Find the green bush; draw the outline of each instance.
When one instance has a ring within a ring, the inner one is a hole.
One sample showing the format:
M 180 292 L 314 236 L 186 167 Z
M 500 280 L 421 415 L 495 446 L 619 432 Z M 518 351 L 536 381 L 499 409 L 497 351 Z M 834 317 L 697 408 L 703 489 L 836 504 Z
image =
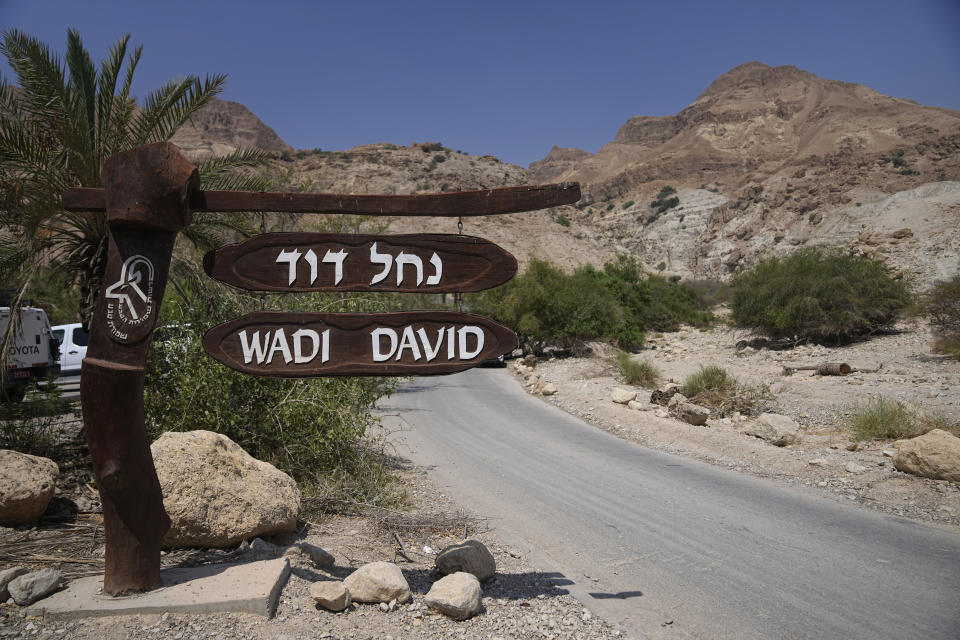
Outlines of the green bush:
M 441 163 L 446 161 L 446 156 L 443 154 L 435 154 L 433 158 L 433 162 L 437 163 Z
M 623 209 L 626 209 L 634 205 L 634 201 L 630 200 L 623 203 L 622 206 Z
M 650 222 L 654 221 L 661 214 L 667 210 L 679 205 L 679 198 L 672 194 L 676 194 L 676 189 L 671 186 L 664 186 L 658 193 L 655 199 L 649 203 L 650 208 L 654 210 L 655 214 L 651 217 Z
M 899 439 L 916 437 L 936 428 L 947 430 L 960 436 L 960 426 L 950 423 L 943 417 L 918 411 L 917 409 L 901 401 L 881 396 L 874 396 L 848 412 L 843 421 L 843 426 L 856 440 Z
M 681 284 L 670 283 L 658 276 L 646 276 L 635 258 L 621 255 L 616 262 L 606 264 L 602 271 L 587 265 L 568 275 L 549 263 L 536 259 L 532 259 L 525 272 L 505 285 L 468 299 L 472 309 L 489 315 L 518 331 L 536 350 L 549 342 L 568 347 L 586 340 L 599 339 L 616 343 L 623 349 L 633 349 L 642 345 L 645 331 L 649 329 L 664 331 L 677 329 L 682 322 L 703 326 L 713 320 L 710 312 L 696 307 L 694 292 Z
M 960 360 L 960 273 L 949 280 L 939 282 L 928 292 L 923 296 L 922 307 L 925 312 L 930 315 L 931 325 L 935 338 L 934 350 Z
M 384 479 L 387 474 L 367 433 L 378 420 L 371 414 L 378 399 L 392 392 L 395 380 L 374 377 L 295 379 L 263 378 L 237 372 L 214 361 L 202 349 L 202 336 L 212 325 L 264 307 L 273 311 L 291 307 L 301 311 L 364 310 L 361 297 L 338 297 L 329 293 L 298 296 L 250 296 L 205 279 L 178 280 L 164 301 L 158 333 L 168 339 L 155 341 L 150 351 L 144 392 L 147 429 L 153 439 L 163 431 L 211 430 L 228 436 L 253 456 L 279 467 L 297 480 L 305 494 L 321 494 L 330 499 L 381 502 L 392 499 Z M 331 494 L 331 487 L 340 487 L 346 494 Z
M 445 148 L 441 143 L 437 142 L 428 142 L 420 145 L 423 152 L 427 153 L 435 151 L 443 151 Z
M 698 372 L 687 377 L 682 385 L 681 392 L 685 396 L 692 399 L 704 393 L 728 393 L 734 391 L 738 386 L 738 381 L 723 368 L 718 366 L 701 367 Z
M 904 149 L 899 149 L 894 154 L 891 159 L 893 166 L 897 168 L 903 167 L 905 164 L 904 153 Z
M 570 219 L 566 215 L 562 214 L 558 214 L 555 218 L 555 221 L 562 226 L 566 227 L 570 227 L 571 223 Z
M 283 150 L 280 155 L 281 160 L 285 162 L 291 162 L 293 161 L 293 157 L 290 151 L 288 150 Z
M 886 266 L 875 260 L 843 254 L 837 251 L 811 248 L 801 250 L 785 258 L 771 258 L 761 261 L 750 270 L 735 277 L 731 282 L 733 322 L 775 338 L 824 343 L 843 343 L 890 327 L 911 301 L 908 287 L 902 282 L 892 278 Z
M 630 354 L 622 351 L 618 351 L 615 357 L 621 373 L 627 383 L 635 386 L 654 387 L 658 385 L 661 378 L 661 373 L 657 367 L 647 359 L 639 360 L 635 360 L 631 358 Z
M 63 456 L 62 440 L 72 435 L 65 430 L 64 414 L 71 411 L 71 403 L 62 399 L 58 388 L 49 380 L 42 384 L 31 383 L 25 390 L 27 397 L 22 401 L 0 401 L 0 448 L 60 460 Z

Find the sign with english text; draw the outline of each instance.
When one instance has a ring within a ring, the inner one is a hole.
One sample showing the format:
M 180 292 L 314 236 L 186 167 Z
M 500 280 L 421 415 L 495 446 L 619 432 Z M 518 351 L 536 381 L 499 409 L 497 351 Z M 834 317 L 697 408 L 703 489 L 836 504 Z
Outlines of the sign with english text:
M 204 335 L 203 344 L 206 353 L 227 366 L 245 373 L 268 377 L 393 376 L 446 374 L 465 370 L 510 352 L 517 346 L 517 336 L 513 331 L 489 319 L 464 313 L 438 311 L 427 312 L 369 313 L 257 312 L 215 326 Z
M 254 291 L 301 292 L 314 291 L 367 291 L 432 293 L 481 291 L 505 283 L 517 272 L 517 261 L 511 254 L 489 241 L 471 236 L 438 234 L 382 235 L 312 233 L 270 233 L 256 236 L 243 242 L 222 247 L 205 254 L 204 268 L 208 275 L 233 286 Z

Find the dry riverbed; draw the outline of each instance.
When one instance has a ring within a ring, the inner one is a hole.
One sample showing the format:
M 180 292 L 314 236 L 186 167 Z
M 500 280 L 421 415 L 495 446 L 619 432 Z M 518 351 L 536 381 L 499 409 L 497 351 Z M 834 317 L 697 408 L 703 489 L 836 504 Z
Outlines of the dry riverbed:
M 889 513 L 956 527 L 960 526 L 960 486 L 952 482 L 915 477 L 893 469 L 890 441 L 856 443 L 841 427 L 844 413 L 875 395 L 899 399 L 955 423 L 960 421 L 960 363 L 931 354 L 929 331 L 922 325 L 908 324 L 897 333 L 839 348 L 807 346 L 781 351 L 735 347 L 748 336 L 723 327 L 705 331 L 690 328 L 649 338 L 645 349 L 632 357 L 652 361 L 665 378 L 679 383 L 702 366 L 720 365 L 744 384 L 770 388 L 765 410 L 789 416 L 803 428 L 804 436 L 801 443 L 781 448 L 742 433 L 744 418 L 710 418 L 705 426 L 693 426 L 669 416 L 664 408 L 649 402 L 651 390 L 626 385 L 609 353 L 599 348 L 592 357 L 542 360 L 536 366 L 537 383 L 528 383 L 529 373 L 516 373 L 532 393 L 538 384 L 551 383 L 557 392 L 542 399 L 619 437 L 675 454 L 692 457 L 741 472 L 817 489 L 834 498 Z M 857 369 L 880 370 L 841 376 L 817 376 L 811 371 L 798 371 L 786 376 L 784 366 L 813 365 L 824 362 L 845 362 Z M 616 387 L 638 390 L 636 409 L 611 401 L 611 390 Z

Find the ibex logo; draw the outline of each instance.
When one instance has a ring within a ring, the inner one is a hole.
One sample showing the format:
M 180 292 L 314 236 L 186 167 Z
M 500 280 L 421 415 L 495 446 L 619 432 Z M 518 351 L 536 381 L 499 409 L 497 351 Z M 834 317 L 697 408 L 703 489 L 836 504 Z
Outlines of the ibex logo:
M 129 338 L 128 330 L 141 325 L 151 318 L 153 309 L 154 268 L 150 260 L 141 255 L 134 255 L 124 261 L 118 281 L 105 289 L 107 323 L 114 338 L 124 341 Z

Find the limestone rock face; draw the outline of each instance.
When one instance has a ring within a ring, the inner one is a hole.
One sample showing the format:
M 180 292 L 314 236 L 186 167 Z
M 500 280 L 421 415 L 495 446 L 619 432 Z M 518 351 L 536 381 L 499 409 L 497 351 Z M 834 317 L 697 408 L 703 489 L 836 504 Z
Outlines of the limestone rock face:
M 368 603 L 388 603 L 392 600 L 402 603 L 408 601 L 411 596 L 409 586 L 399 567 L 392 563 L 380 561 L 364 565 L 351 574 L 344 580 L 344 584 L 349 591 L 353 601 Z
M 350 606 L 352 602 L 351 593 L 344 583 L 339 581 L 322 581 L 313 583 L 310 587 L 310 595 L 317 604 L 330 611 L 341 611 Z
M 59 474 L 59 468 L 52 460 L 8 450 L 0 450 L 0 526 L 12 526 L 33 524 L 37 522 L 46 509 L 54 494 L 56 480 Z
M 754 421 L 746 425 L 743 430 L 744 434 L 759 438 L 781 447 L 791 444 L 799 443 L 802 439 L 802 433 L 798 425 L 789 417 L 778 414 L 767 413 L 761 415 Z
M 450 574 L 458 572 L 464 572 L 472 574 L 482 582 L 491 578 L 496 572 L 496 563 L 491 553 L 480 541 L 469 539 L 443 549 L 438 555 L 435 562 L 437 570 L 444 574 Z
M 257 536 L 294 531 L 302 497 L 294 480 L 268 463 L 257 460 L 226 436 L 208 431 L 194 431 L 181 433 L 166 432 L 152 444 L 151 449 L 162 489 L 164 506 L 172 521 L 172 527 L 163 540 L 166 546 L 197 546 L 226 547 Z
M 464 572 L 457 572 L 446 576 L 433 584 L 424 599 L 425 605 L 455 620 L 464 620 L 478 613 L 481 608 L 481 589 L 479 580 L 472 574 Z
M 924 477 L 960 482 L 960 438 L 940 429 L 935 429 L 919 437 L 896 442 L 898 451 L 894 459 L 894 467 L 901 471 Z

